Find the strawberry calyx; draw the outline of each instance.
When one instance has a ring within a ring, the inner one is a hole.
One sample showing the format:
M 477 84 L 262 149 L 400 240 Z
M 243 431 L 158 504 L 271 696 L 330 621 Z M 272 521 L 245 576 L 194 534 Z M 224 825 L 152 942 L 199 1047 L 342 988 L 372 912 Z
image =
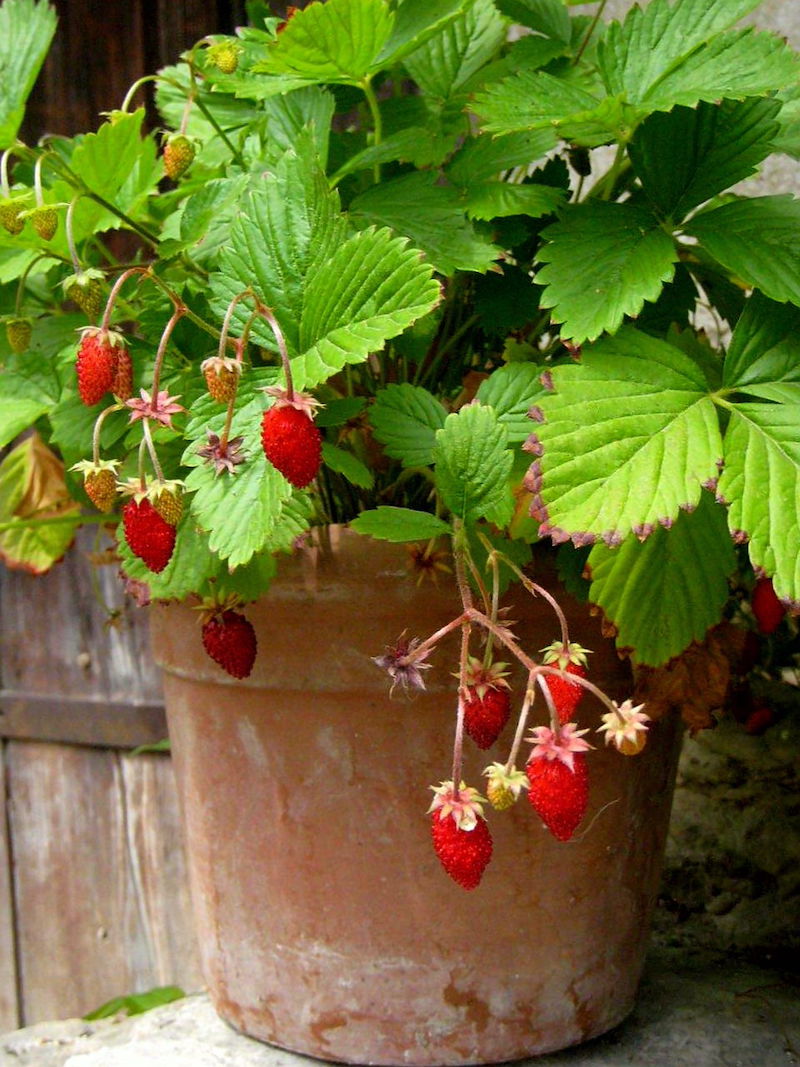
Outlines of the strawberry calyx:
M 544 759 L 550 761 L 557 760 L 565 764 L 570 770 L 574 770 L 574 754 L 590 750 L 593 746 L 582 737 L 589 729 L 577 729 L 577 723 L 569 722 L 556 729 L 546 726 L 536 726 L 527 740 L 534 745 L 528 760 Z
M 529 788 L 529 781 L 526 773 L 513 766 L 509 769 L 505 763 L 493 762 L 483 770 L 483 774 L 487 779 L 486 791 L 489 802 L 494 809 L 500 811 L 505 810 L 514 804 L 523 790 Z
M 323 404 L 310 394 L 296 391 L 291 392 L 282 386 L 263 387 L 263 392 L 274 399 L 274 408 L 291 407 L 306 414 L 312 422 L 317 411 Z
M 477 696 L 480 700 L 484 699 L 489 689 L 511 689 L 506 679 L 509 672 L 509 665 L 504 662 L 495 662 L 486 667 L 478 657 L 469 656 L 463 682 L 470 691 L 470 697 Z
M 438 812 L 439 820 L 444 820 L 451 816 L 459 830 L 472 831 L 483 817 L 483 805 L 487 801 L 475 788 L 466 786 L 463 779 L 457 791 L 452 780 L 445 780 L 437 787 L 431 786 L 434 796 L 427 814 Z
M 643 711 L 645 704 L 634 705 L 630 699 L 626 699 L 622 704 L 612 701 L 614 709 L 601 716 L 602 724 L 596 732 L 605 734 L 605 744 L 611 743 L 624 755 L 637 755 L 645 746 L 650 716 Z
M 586 668 L 588 664 L 587 656 L 593 652 L 574 642 L 555 641 L 541 650 L 543 657 L 542 661 L 544 665 L 555 666 L 562 670 L 567 670 L 571 664 Z

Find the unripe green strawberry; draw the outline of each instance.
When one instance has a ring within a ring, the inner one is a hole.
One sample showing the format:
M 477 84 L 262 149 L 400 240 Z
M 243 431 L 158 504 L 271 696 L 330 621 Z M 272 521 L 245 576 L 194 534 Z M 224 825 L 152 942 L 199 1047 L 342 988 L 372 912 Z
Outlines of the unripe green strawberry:
M 62 285 L 66 299 L 72 301 L 91 320 L 96 320 L 103 308 L 104 300 L 103 274 L 97 270 L 90 268 L 64 279 Z
M 21 354 L 28 350 L 32 333 L 32 323 L 30 319 L 26 318 L 8 318 L 5 323 L 7 341 L 13 352 Z
M 209 394 L 218 402 L 226 404 L 235 396 L 238 385 L 238 381 L 243 365 L 235 358 L 215 356 L 205 360 L 201 365 L 201 371 L 204 376 Z
M 233 40 L 226 40 L 209 47 L 207 55 L 209 60 L 222 74 L 233 74 L 238 67 L 241 49 Z
M 112 511 L 116 502 L 117 490 L 116 471 L 119 465 L 119 461 L 113 460 L 107 461 L 101 460 L 96 462 L 88 460 L 84 460 L 74 465 L 71 470 L 82 473 L 84 480 L 84 489 L 88 497 L 99 511 L 107 513 Z
M 58 212 L 54 207 L 45 205 L 36 207 L 29 212 L 29 216 L 33 227 L 38 236 L 43 240 L 50 241 L 56 232 L 58 227 Z
M 13 235 L 17 235 L 23 231 L 25 221 L 23 216 L 24 202 L 23 198 L 5 198 L 0 203 L 0 223 L 9 234 Z
M 169 179 L 176 181 L 185 173 L 195 158 L 195 148 L 193 143 L 185 134 L 171 134 L 164 143 L 163 158 L 165 173 Z
M 183 513 L 182 481 L 168 481 L 154 487 L 150 494 L 153 506 L 160 516 L 173 527 L 178 525 Z
M 486 795 L 493 808 L 498 811 L 502 811 L 511 807 L 517 800 L 523 788 L 527 788 L 529 783 L 525 774 L 514 767 L 509 771 L 503 763 L 494 763 L 489 766 L 483 772 L 487 779 Z

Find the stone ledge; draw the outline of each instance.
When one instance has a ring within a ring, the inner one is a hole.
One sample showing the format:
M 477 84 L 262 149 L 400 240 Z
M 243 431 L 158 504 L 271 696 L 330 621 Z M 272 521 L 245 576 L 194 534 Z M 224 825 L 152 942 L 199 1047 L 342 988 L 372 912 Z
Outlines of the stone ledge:
M 800 976 L 736 962 L 718 954 L 693 955 L 683 950 L 655 949 L 650 955 L 636 1010 L 626 1022 L 611 1033 L 579 1047 L 525 1061 L 532 1067 L 625 1067 L 630 1064 L 661 1067 L 781 1067 L 800 1062 Z M 304 1067 L 316 1061 L 243 1037 L 219 1019 L 204 994 L 195 994 L 139 1016 L 88 1022 L 78 1019 L 41 1023 L 0 1037 L 0 1066 L 5 1067 Z

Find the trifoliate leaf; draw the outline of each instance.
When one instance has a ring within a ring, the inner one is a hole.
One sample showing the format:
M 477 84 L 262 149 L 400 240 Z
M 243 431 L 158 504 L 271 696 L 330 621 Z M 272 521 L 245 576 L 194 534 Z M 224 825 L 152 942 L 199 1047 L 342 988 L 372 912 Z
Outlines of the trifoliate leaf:
M 398 385 L 393 384 L 378 392 L 374 405 L 370 408 L 370 422 L 376 439 L 383 444 L 388 455 L 401 461 L 405 467 L 422 467 L 432 465 L 436 433 L 444 424 L 446 413 L 441 403 L 426 389 L 406 383 Z
M 728 516 L 730 528 L 736 539 L 747 540 L 751 562 L 773 576 L 773 584 L 779 597 L 800 603 L 800 420 L 796 401 L 793 405 L 781 404 L 743 403 L 730 405 L 730 420 L 725 436 L 725 464 L 718 486 L 718 495 L 729 504 Z
M 580 363 L 558 366 L 552 372 L 555 391 L 538 400 L 545 420 L 534 427 L 541 454 L 534 465 L 540 481 L 538 516 L 549 534 L 563 531 L 581 541 L 600 538 L 612 543 L 623 540 L 631 531 L 643 535 L 677 518 L 680 510 L 698 505 L 702 485 L 716 479 L 722 448 L 718 418 L 702 369 L 674 346 L 625 326 L 615 337 L 608 337 L 585 349 Z
M 723 383 L 727 388 L 754 394 L 763 398 L 779 401 L 784 398 L 785 385 L 800 386 L 800 309 L 793 305 L 776 303 L 755 292 L 748 301 L 734 331 L 724 364 Z
M 672 278 L 678 256 L 672 239 L 647 209 L 631 203 L 592 202 L 565 207 L 561 220 L 542 231 L 544 243 L 536 258 L 545 265 L 536 274 L 536 282 L 546 287 L 540 304 L 553 309 L 553 319 L 563 324 L 561 334 L 577 344 L 618 328 L 626 315 L 636 316 L 646 301 L 656 301 L 664 283 Z
M 749 286 L 757 287 L 767 296 L 778 302 L 790 301 L 800 306 L 800 201 L 788 195 L 735 200 L 696 216 L 686 227 L 686 232 L 697 238 L 710 255 Z
M 741 101 L 724 100 L 718 104 L 700 104 L 695 108 L 677 107 L 668 113 L 654 113 L 640 125 L 629 147 L 631 161 L 649 199 L 664 216 L 680 220 L 693 208 L 754 173 L 758 166 L 772 151 L 772 141 L 778 129 L 776 117 L 780 110 L 780 103 L 771 99 L 752 98 Z
M 391 34 L 376 61 L 378 67 L 389 67 L 397 63 L 432 37 L 438 34 L 468 7 L 472 0 L 398 0 L 395 6 L 395 19 Z
M 593 112 L 600 102 L 598 97 L 587 88 L 543 71 L 522 70 L 476 95 L 472 110 L 481 118 L 483 130 L 501 134 L 530 130 L 553 129 L 557 132 L 565 120 L 577 115 Z
M 601 543 L 593 547 L 588 558 L 588 567 L 591 574 L 590 601 L 599 606 L 617 631 L 617 647 L 630 650 L 634 663 L 659 666 L 680 653 L 693 641 L 701 641 L 708 629 L 719 622 L 729 594 L 728 580 L 736 566 L 736 557 L 726 522 L 725 512 L 708 493 L 703 493 L 697 509 L 689 514 L 681 513 L 670 530 L 659 528 L 643 543 L 630 536 L 614 550 Z
M 437 431 L 434 454 L 436 486 L 444 503 L 454 515 L 469 523 L 482 518 L 502 528 L 509 522 L 513 513 L 513 499 L 509 483 L 514 456 L 507 448 L 507 433 L 492 409 L 478 404 L 471 404 L 448 416 L 442 429 Z
M 499 420 L 505 427 L 510 443 L 525 441 L 535 427 L 529 416 L 530 409 L 538 403 L 545 390 L 541 382 L 542 367 L 532 363 L 514 363 L 496 370 L 480 385 L 476 398 L 482 403 L 492 407 Z
M 350 523 L 351 528 L 362 534 L 382 540 L 399 543 L 421 541 L 449 535 L 452 530 L 448 524 L 434 515 L 406 508 L 382 506 L 373 510 L 365 511 Z

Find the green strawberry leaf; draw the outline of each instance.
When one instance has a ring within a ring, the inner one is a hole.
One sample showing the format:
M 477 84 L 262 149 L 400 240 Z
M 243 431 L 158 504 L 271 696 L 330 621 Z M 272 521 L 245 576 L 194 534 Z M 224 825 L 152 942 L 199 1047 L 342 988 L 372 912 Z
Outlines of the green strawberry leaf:
M 434 453 L 436 487 L 444 503 L 451 512 L 467 524 L 483 518 L 501 528 L 511 520 L 514 504 L 509 482 L 513 463 L 513 455 L 507 448 L 507 433 L 491 408 L 476 404 L 471 404 L 447 416 L 443 428 L 437 431 Z
M 729 503 L 728 514 L 729 526 L 736 540 L 747 541 L 751 562 L 772 576 L 776 593 L 780 597 L 800 604 L 800 423 L 795 405 L 751 403 L 729 404 L 730 419 L 725 436 L 725 464 L 718 486 L 718 496 Z
M 546 392 L 541 380 L 543 367 L 530 363 L 514 363 L 498 369 L 482 382 L 477 393 L 477 400 L 492 407 L 499 421 L 504 425 L 510 442 L 517 443 L 527 439 L 534 428 L 528 413 Z
M 780 103 L 781 109 L 778 116 L 779 130 L 773 141 L 773 151 L 782 152 L 796 159 L 800 158 L 800 82 L 776 93 L 774 98 Z
M 642 536 L 676 519 L 680 510 L 698 505 L 702 485 L 714 481 L 723 452 L 717 413 L 702 369 L 676 347 L 626 326 L 615 337 L 606 337 L 584 351 L 581 362 L 553 368 L 554 391 L 538 400 L 544 420 L 534 427 L 540 453 L 533 467 L 540 482 L 538 508 L 543 533 L 575 537 L 585 543 L 599 537 L 611 544 L 624 540 L 631 531 Z
M 444 426 L 446 413 L 441 403 L 424 388 L 405 383 L 399 385 L 393 384 L 377 393 L 374 405 L 370 408 L 370 422 L 376 439 L 383 444 L 388 455 L 401 461 L 403 466 L 414 468 L 432 465 L 435 446 L 436 432 Z
M 37 0 L 6 0 L 0 6 L 0 133 L 0 150 L 12 147 L 24 118 L 25 104 L 37 78 L 55 33 L 57 21 L 56 11 L 49 3 Z
M 739 101 L 724 100 L 718 104 L 700 104 L 695 108 L 677 107 L 668 113 L 658 112 L 651 115 L 640 125 L 629 147 L 629 153 L 634 169 L 654 207 L 667 217 L 678 220 L 684 218 L 690 210 L 754 173 L 761 162 L 773 151 L 772 142 L 778 129 L 776 118 L 781 106 L 779 102 L 771 99 L 752 98 Z
M 525 26 L 540 34 L 566 44 L 571 42 L 572 27 L 568 9 L 563 0 L 497 0 L 497 5 L 500 11 L 517 23 Z
M 736 566 L 736 556 L 727 527 L 725 512 L 708 493 L 702 493 L 698 508 L 689 514 L 681 513 L 670 529 L 659 528 L 643 543 L 630 536 L 619 547 L 612 549 L 603 544 L 595 545 L 588 556 L 588 566 L 591 576 L 590 601 L 599 606 L 617 631 L 616 642 L 619 649 L 630 650 L 633 662 L 655 666 L 663 664 L 681 652 L 693 641 L 701 641 L 709 628 L 719 623 L 729 594 L 729 579 Z
M 365 511 L 350 523 L 351 528 L 360 533 L 377 539 L 400 543 L 421 541 L 451 534 L 451 529 L 448 524 L 434 515 L 407 508 L 382 506 L 373 510 Z
M 760 289 L 765 295 L 778 302 L 790 301 L 800 306 L 800 201 L 788 195 L 735 200 L 699 214 L 685 228 L 687 233 L 697 239 L 708 253 L 747 285 Z
M 481 182 L 471 186 L 467 191 L 465 209 L 467 216 L 472 219 L 489 220 L 496 218 L 523 214 L 535 217 L 552 214 L 564 203 L 565 191 L 551 186 L 532 183 L 514 184 L 498 180 Z
M 482 128 L 491 133 L 501 134 L 548 129 L 558 131 L 565 121 L 573 117 L 594 112 L 601 100 L 587 86 L 595 87 L 588 81 L 586 86 L 559 78 L 545 71 L 531 71 L 523 69 L 476 94 L 472 110 L 482 119 Z
M 317 263 L 328 259 L 341 244 L 347 232 L 346 222 L 339 212 L 338 196 L 328 188 L 328 183 L 318 163 L 310 134 L 298 140 L 297 149 L 286 153 L 272 171 L 263 178 L 258 189 L 252 192 L 230 231 L 229 242 L 220 259 L 219 272 L 211 277 L 214 310 L 221 320 L 230 301 L 244 290 L 252 288 L 272 310 L 281 325 L 290 353 L 295 355 L 300 349 L 299 332 L 308 278 Z M 256 341 L 275 351 L 275 340 L 267 324 L 259 320 L 252 325 Z M 234 321 L 240 334 L 252 313 L 252 301 L 243 301 L 236 309 Z
M 482 272 L 488 270 L 501 252 L 489 239 L 478 234 L 465 216 L 463 208 L 454 189 L 437 184 L 437 176 L 433 171 L 414 173 L 373 186 L 353 200 L 350 206 L 351 217 L 358 223 L 387 225 L 407 237 L 426 254 L 434 268 L 444 274 L 452 274 L 456 269 Z
M 123 573 L 129 578 L 147 585 L 153 600 L 183 599 L 202 589 L 208 575 L 214 576 L 227 570 L 225 563 L 217 556 L 209 551 L 208 540 L 185 509 L 183 518 L 177 528 L 175 547 L 171 558 L 164 570 L 157 574 L 151 571 L 130 549 L 125 539 L 122 522 L 117 529 L 117 548 Z
M 795 305 L 774 303 L 756 291 L 748 301 L 734 331 L 724 364 L 723 385 L 730 389 L 754 394 L 766 399 L 779 401 L 785 398 L 784 386 L 791 386 L 789 397 L 800 385 L 800 310 Z
M 669 109 L 677 104 L 693 105 L 699 100 L 711 101 L 727 96 L 738 98 L 761 95 L 768 90 L 780 88 L 795 77 L 795 65 L 790 51 L 777 36 L 756 33 L 750 29 L 727 34 L 723 33 L 759 4 L 757 0 L 652 0 L 645 8 L 633 7 L 623 21 L 610 24 L 598 46 L 598 64 L 609 95 L 621 95 L 631 102 L 643 104 L 651 111 Z
M 298 76 L 311 82 L 357 84 L 371 72 L 381 51 L 390 38 L 395 18 L 384 0 L 328 0 L 323 4 L 311 4 L 305 9 L 296 11 L 281 32 L 267 48 L 266 57 L 252 68 L 257 72 Z
M 97 132 L 84 135 L 73 151 L 69 166 L 88 192 L 95 195 L 128 215 L 136 216 L 162 177 L 163 169 L 157 154 L 154 137 L 141 135 L 145 111 L 141 108 L 130 114 L 117 113 L 113 120 L 103 123 Z M 119 228 L 124 225 L 117 214 L 89 196 L 85 195 L 78 200 L 73 213 L 73 232 L 77 242 L 98 231 Z M 58 181 L 52 190 L 59 201 L 70 202 L 75 194 L 73 186 Z M 67 252 L 65 235 L 60 227 L 59 232 L 49 244 L 54 250 Z
M 504 172 L 519 166 L 526 166 L 543 157 L 557 142 L 558 138 L 553 130 L 546 128 L 534 131 L 525 131 L 496 136 L 484 134 L 468 138 L 462 147 L 453 155 L 446 168 L 447 178 L 467 193 L 473 183 L 480 183 L 498 177 Z
M 464 11 L 423 44 L 405 57 L 404 64 L 408 72 L 425 94 L 443 103 L 496 54 L 506 38 L 507 24 L 490 0 L 473 0 Z
M 338 247 L 323 263 L 318 260 L 308 279 L 299 334 L 301 354 L 291 362 L 296 388 L 310 388 L 326 380 L 348 364 L 359 363 L 428 312 L 440 301 L 440 288 L 416 248 L 410 247 L 405 239 L 395 237 L 386 229 L 358 232 Z
M 395 21 L 389 38 L 377 59 L 378 68 L 387 68 L 399 62 L 430 38 L 438 34 L 470 6 L 472 0 L 398 0 L 395 9 Z
M 597 338 L 603 332 L 617 330 L 625 316 L 636 316 L 646 301 L 656 301 L 664 283 L 672 278 L 678 256 L 672 239 L 648 210 L 635 204 L 592 202 L 565 207 L 561 220 L 542 231 L 544 243 L 536 258 L 543 264 L 536 276 L 536 283 L 545 286 L 540 306 L 553 309 L 553 319 L 563 324 L 561 334 L 577 344 Z
M 360 488 L 369 489 L 374 485 L 374 475 L 359 459 L 350 452 L 333 445 L 323 440 L 322 447 L 322 454 L 323 462 L 332 470 L 342 475 L 350 482 Z

